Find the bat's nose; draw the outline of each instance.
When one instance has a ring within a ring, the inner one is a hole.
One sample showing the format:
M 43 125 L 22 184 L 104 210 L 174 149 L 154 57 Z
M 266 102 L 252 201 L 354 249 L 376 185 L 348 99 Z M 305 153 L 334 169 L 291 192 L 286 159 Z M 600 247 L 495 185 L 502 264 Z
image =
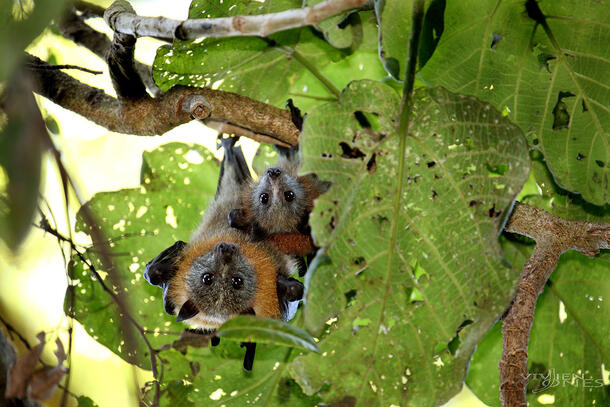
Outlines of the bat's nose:
M 281 172 L 282 171 L 278 168 L 272 167 L 273 168 L 269 168 L 266 170 L 266 174 L 273 178 L 276 178 L 280 176 Z
M 220 242 L 215 245 L 214 250 L 220 258 L 223 263 L 227 263 L 231 262 L 238 251 L 238 246 L 232 243 Z

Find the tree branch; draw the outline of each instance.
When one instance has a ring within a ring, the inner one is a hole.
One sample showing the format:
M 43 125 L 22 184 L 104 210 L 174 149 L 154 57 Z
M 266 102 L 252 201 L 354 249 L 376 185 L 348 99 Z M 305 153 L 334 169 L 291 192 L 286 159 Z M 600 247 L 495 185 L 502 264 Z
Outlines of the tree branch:
M 517 202 L 505 230 L 509 232 L 528 236 L 536 241 L 536 246 L 530 258 L 524 265 L 519 281 L 517 293 L 512 305 L 503 319 L 503 350 L 499 366 L 500 372 L 500 385 L 502 406 L 523 407 L 527 406 L 526 395 L 526 387 L 528 382 L 527 361 L 527 351 L 537 298 L 554 269 L 561 254 L 572 248 L 592 258 L 601 249 L 610 249 L 610 223 L 579 221 L 568 221 L 554 216 L 543 210 Z
M 58 27 L 61 35 L 79 45 L 88 49 L 106 62 L 106 57 L 110 51 L 112 43 L 106 35 L 95 30 L 84 22 L 84 15 L 80 16 L 75 11 L 69 11 L 58 23 Z M 134 60 L 135 69 L 138 73 L 140 78 L 153 97 L 160 95 L 161 91 L 154 82 L 152 76 L 152 67 Z M 103 16 L 104 9 L 102 7 L 100 16 Z M 84 2 L 76 2 L 81 3 L 89 4 Z
M 240 16 L 206 19 L 189 19 L 182 21 L 161 17 L 142 17 L 126 10 L 125 6 L 126 0 L 117 0 L 104 12 L 104 17 L 109 26 L 115 31 L 140 37 L 147 36 L 167 40 L 179 39 L 184 40 L 206 37 L 255 36 L 265 37 L 278 31 L 317 24 L 327 18 L 348 10 L 360 7 L 366 4 L 369 0 L 327 0 L 314 6 L 288 10 L 282 12 L 251 16 Z
M 119 133 L 147 136 L 160 135 L 181 124 L 189 122 L 193 116 L 217 122 L 223 122 L 248 131 L 241 134 L 259 140 L 281 145 L 297 145 L 299 132 L 291 121 L 290 112 L 233 93 L 205 88 L 197 88 L 177 86 L 158 98 L 152 98 L 146 95 L 137 100 L 119 100 L 108 95 L 100 89 L 89 86 L 60 71 L 52 70 L 37 70 L 31 72 L 34 91 L 67 109 L 77 113 L 102 126 Z M 183 110 L 184 104 L 192 95 L 202 95 L 208 102 L 211 108 L 208 118 L 201 115 L 201 104 L 194 104 L 191 112 Z M 29 55 L 26 62 L 44 65 L 48 63 Z

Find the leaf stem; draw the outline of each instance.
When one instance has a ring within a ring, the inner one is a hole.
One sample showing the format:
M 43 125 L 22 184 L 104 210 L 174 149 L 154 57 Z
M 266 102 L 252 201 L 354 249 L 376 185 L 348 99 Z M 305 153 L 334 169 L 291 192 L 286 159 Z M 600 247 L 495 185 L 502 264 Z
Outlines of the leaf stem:
M 296 49 L 284 46 L 278 48 L 285 52 L 292 57 L 302 65 L 309 71 L 325 86 L 327 90 L 337 98 L 338 98 L 340 94 L 340 90 L 313 64 L 301 53 Z

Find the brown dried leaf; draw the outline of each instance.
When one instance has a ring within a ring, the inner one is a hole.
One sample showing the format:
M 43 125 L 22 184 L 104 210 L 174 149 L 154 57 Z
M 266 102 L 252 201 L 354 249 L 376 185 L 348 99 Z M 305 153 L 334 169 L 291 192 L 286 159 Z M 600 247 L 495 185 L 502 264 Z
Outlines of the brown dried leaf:
M 15 398 L 23 398 L 26 394 L 28 383 L 35 370 L 37 364 L 43 349 L 45 336 L 44 331 L 36 335 L 40 342 L 40 343 L 18 358 L 17 362 L 11 368 L 7 381 L 7 385 L 5 393 L 5 397 L 8 399 Z

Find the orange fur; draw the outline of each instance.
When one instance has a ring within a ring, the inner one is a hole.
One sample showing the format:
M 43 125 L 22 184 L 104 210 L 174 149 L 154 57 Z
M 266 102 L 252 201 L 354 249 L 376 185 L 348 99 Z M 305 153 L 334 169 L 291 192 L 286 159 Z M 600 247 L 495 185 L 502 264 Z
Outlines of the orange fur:
M 280 251 L 289 254 L 294 254 L 303 257 L 316 250 L 313 240 L 310 235 L 306 235 L 301 233 L 296 232 L 292 233 L 276 234 L 269 236 L 266 240 L 273 243 Z
M 276 288 L 278 267 L 270 250 L 264 242 L 254 243 L 250 242 L 240 233 L 231 232 L 226 235 L 217 235 L 188 246 L 183 254 L 182 260 L 169 288 L 168 295 L 175 300 L 176 304 L 180 305 L 187 300 L 187 290 L 186 281 L 189 270 L 195 260 L 200 256 L 210 251 L 219 242 L 233 243 L 238 246 L 246 259 L 257 273 L 257 285 L 254 298 L 251 306 L 257 316 L 272 318 L 281 318 Z M 216 328 L 222 324 L 201 312 L 188 321 L 193 325 L 200 325 L 206 329 Z

